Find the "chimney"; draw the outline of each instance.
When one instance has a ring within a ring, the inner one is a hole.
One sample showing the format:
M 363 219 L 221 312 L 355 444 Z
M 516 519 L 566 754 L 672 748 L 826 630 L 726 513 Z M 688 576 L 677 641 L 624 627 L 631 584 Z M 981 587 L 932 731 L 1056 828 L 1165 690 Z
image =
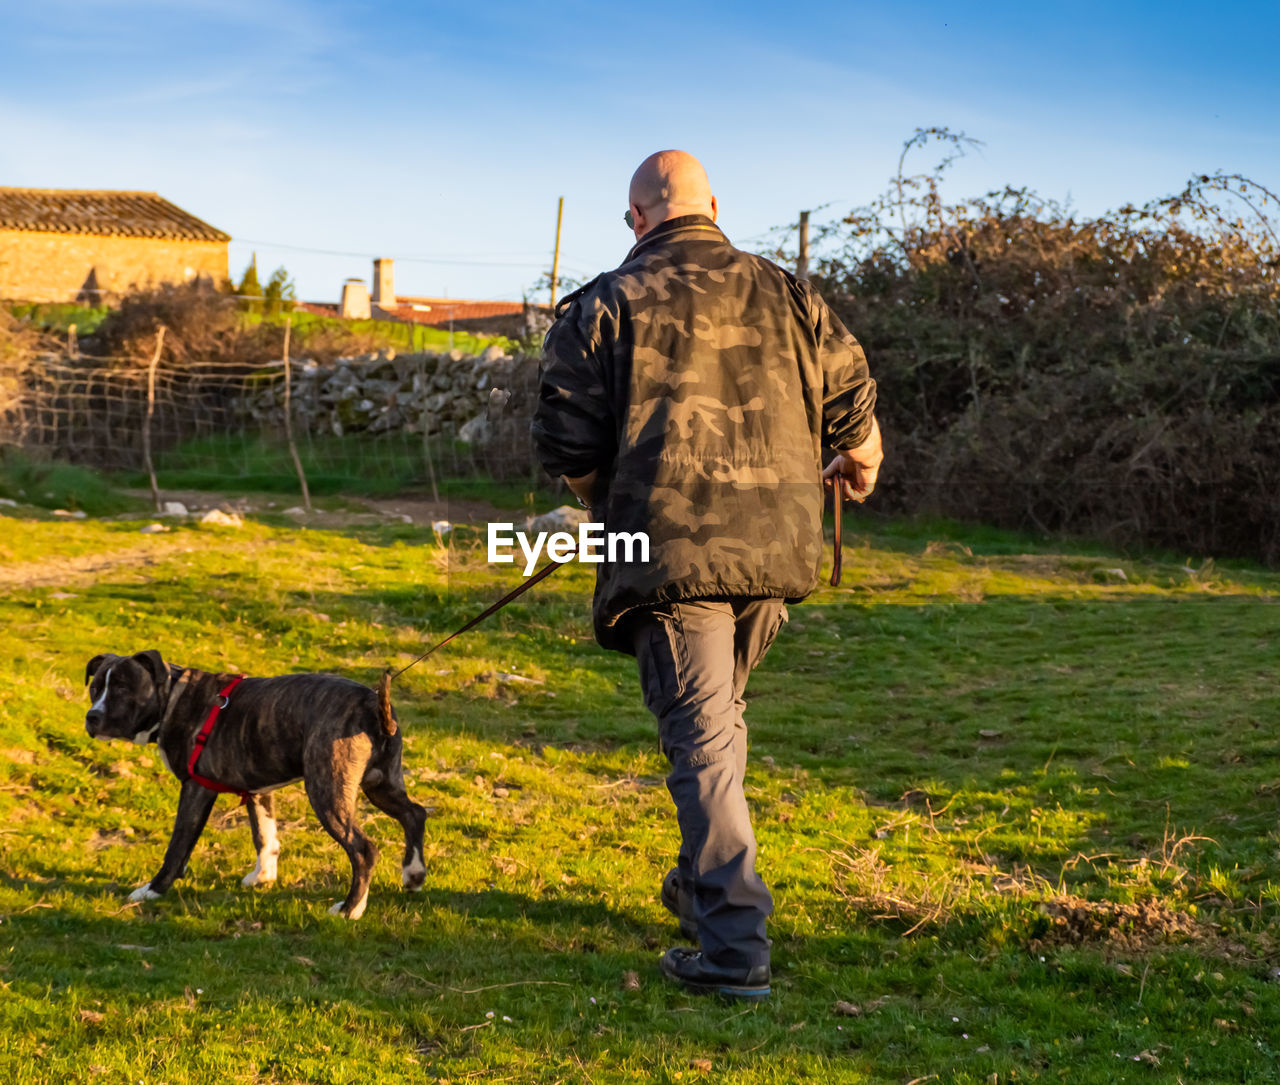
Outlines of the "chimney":
M 370 319 L 371 314 L 369 293 L 363 281 L 355 278 L 350 278 L 343 283 L 339 314 L 343 319 Z
M 394 308 L 397 303 L 394 285 L 394 261 L 390 258 L 378 258 L 373 261 L 373 276 L 372 301 L 373 305 L 387 309 Z

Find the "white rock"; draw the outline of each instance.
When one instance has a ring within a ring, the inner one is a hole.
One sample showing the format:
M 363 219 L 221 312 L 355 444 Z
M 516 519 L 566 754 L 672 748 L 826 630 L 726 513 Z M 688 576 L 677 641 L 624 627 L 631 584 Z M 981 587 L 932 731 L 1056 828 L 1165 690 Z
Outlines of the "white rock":
M 185 504 L 179 501 L 167 501 L 163 503 L 162 514 L 168 516 L 185 516 L 189 514 L 189 510 Z
M 6 498 L 0 498 L 0 506 L 9 507 L 17 507 L 18 502 L 12 499 Z
M 84 519 L 88 516 L 84 511 L 80 510 L 71 511 L 63 509 L 54 509 L 51 514 L 57 516 L 79 519 Z
M 202 516 L 199 522 L 203 524 L 238 528 L 243 527 L 243 520 L 237 513 L 226 513 L 219 509 L 211 509 Z
M 432 522 L 432 529 L 438 535 L 443 536 L 448 534 L 452 528 L 451 522 L 447 520 L 437 520 Z
M 490 391 L 488 403 L 489 417 L 494 418 L 499 416 L 512 396 L 509 390 L 495 387 Z
M 167 532 L 170 528 L 158 523 L 150 523 L 139 529 L 141 533 L 150 534 Z
M 399 514 L 399 519 L 406 524 L 410 524 L 414 523 L 412 516 L 405 514 Z
M 590 521 L 590 513 L 586 510 L 564 505 L 543 515 L 526 518 L 526 531 L 534 533 L 545 531 L 550 533 L 559 532 L 568 532 L 575 535 L 580 524 Z
M 283 514 L 288 515 L 307 515 L 307 510 L 300 506 L 294 506 L 283 510 Z
M 482 414 L 474 417 L 461 425 L 457 432 L 457 439 L 464 443 L 480 443 L 487 439 L 488 433 L 488 424 L 486 416 Z

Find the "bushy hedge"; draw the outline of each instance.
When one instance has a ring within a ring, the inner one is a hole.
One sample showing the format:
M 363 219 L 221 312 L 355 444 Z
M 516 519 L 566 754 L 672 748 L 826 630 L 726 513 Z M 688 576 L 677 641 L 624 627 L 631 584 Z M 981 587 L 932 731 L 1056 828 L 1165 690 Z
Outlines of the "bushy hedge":
M 247 311 L 245 303 L 234 294 L 216 289 L 202 282 L 180 285 L 167 285 L 136 291 L 124 296 L 84 345 L 89 354 L 134 359 L 144 365 L 153 351 L 158 326 L 166 328 L 162 357 L 165 365 L 218 364 L 252 364 L 281 356 L 284 344 L 284 317 L 267 319 Z M 303 353 L 321 360 L 374 350 L 384 345 L 374 333 L 352 331 L 339 321 L 323 322 L 306 320 L 307 314 L 298 314 L 292 318 L 307 327 L 294 329 L 291 353 L 295 358 Z
M 1179 195 L 1091 219 L 1013 188 L 948 206 L 939 195 L 939 171 L 928 176 L 898 177 L 885 197 L 830 227 L 825 240 L 840 242 L 813 279 L 866 348 L 878 385 L 887 456 L 879 507 L 943 515 L 1046 532 L 1079 534 L 1203 555 L 1243 555 L 1280 563 L 1280 252 L 1267 212 L 1279 206 L 1270 191 L 1240 177 L 1197 177 Z M 931 129 L 920 132 L 907 148 L 937 136 L 961 148 L 963 138 Z
M 303 311 L 268 313 L 250 311 L 244 299 L 201 282 L 140 290 L 126 295 L 81 345 L 88 354 L 128 359 L 144 365 L 153 352 L 157 326 L 166 327 L 162 361 L 169 366 L 201 364 L 249 365 L 282 355 L 286 320 L 291 322 L 290 355 L 325 362 L 389 348 L 402 352 L 417 350 L 445 351 L 454 346 L 465 352 L 478 353 L 493 341 L 506 346 L 510 341 L 497 337 L 483 337 L 386 320 L 343 320 Z

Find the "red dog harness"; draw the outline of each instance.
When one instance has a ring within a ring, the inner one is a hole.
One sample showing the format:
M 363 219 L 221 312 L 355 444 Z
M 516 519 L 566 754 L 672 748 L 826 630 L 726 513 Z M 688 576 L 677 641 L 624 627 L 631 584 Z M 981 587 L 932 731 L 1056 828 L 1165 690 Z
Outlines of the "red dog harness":
M 244 680 L 245 675 L 237 675 L 220 691 L 201 730 L 197 735 L 192 753 L 187 765 L 190 778 L 203 787 L 217 793 L 229 793 L 239 795 L 242 805 L 249 804 L 250 792 L 224 785 L 196 773 L 196 765 L 212 732 L 219 714 L 229 704 L 229 696 L 239 683 Z

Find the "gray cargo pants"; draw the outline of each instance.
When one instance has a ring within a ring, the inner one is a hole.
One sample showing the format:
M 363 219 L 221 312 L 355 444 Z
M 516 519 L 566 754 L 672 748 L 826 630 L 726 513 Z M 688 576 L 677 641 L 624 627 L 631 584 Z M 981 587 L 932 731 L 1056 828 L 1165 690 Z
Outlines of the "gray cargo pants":
M 747 750 L 744 691 L 751 671 L 761 661 L 787 615 L 782 599 L 742 599 L 725 601 L 693 600 L 647 608 L 628 617 L 645 703 L 658 720 L 662 749 L 673 767 L 666 782 L 675 805 L 682 839 L 678 861 L 682 891 L 692 895 L 701 948 L 711 962 L 726 967 L 749 967 L 770 961 L 764 921 L 772 912 L 772 895 L 755 871 L 756 844 L 743 787 Z

